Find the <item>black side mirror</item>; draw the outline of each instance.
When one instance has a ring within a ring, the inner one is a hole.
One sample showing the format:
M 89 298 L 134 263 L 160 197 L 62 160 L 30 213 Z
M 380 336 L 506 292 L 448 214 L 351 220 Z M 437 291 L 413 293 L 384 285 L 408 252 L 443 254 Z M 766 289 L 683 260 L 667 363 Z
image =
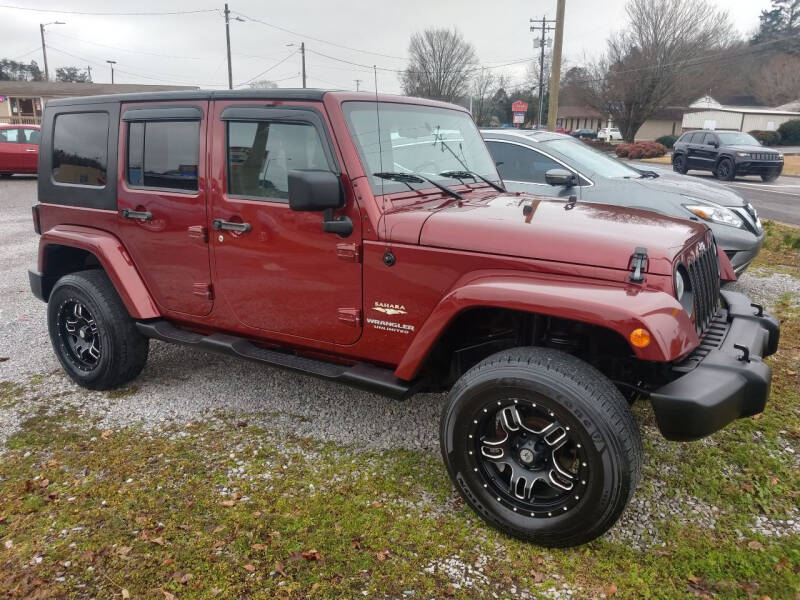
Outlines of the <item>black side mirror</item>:
M 343 205 L 343 193 L 339 176 L 331 171 L 323 170 L 289 170 L 288 175 L 288 192 L 290 209 L 297 211 L 321 211 L 338 208 Z
M 571 187 L 577 185 L 577 176 L 573 173 L 564 169 L 549 169 L 545 174 L 545 178 L 547 183 L 553 186 L 560 186 Z
M 339 176 L 331 171 L 323 170 L 289 170 L 288 175 L 288 184 L 289 204 L 291 209 L 297 211 L 324 211 L 323 220 L 323 231 L 337 234 L 341 237 L 348 237 L 352 232 L 354 227 L 351 219 L 346 216 L 335 217 L 333 210 L 344 206 L 344 195 Z

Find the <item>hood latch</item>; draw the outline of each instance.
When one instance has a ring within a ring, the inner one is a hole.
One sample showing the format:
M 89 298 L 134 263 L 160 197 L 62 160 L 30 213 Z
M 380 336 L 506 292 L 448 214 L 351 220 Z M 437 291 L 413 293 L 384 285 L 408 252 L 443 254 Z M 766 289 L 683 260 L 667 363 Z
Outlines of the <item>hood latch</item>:
M 643 247 L 636 247 L 630 263 L 630 268 L 633 272 L 629 276 L 629 282 L 640 283 L 644 281 L 644 277 L 643 272 L 646 268 L 648 256 L 647 253 L 647 249 Z

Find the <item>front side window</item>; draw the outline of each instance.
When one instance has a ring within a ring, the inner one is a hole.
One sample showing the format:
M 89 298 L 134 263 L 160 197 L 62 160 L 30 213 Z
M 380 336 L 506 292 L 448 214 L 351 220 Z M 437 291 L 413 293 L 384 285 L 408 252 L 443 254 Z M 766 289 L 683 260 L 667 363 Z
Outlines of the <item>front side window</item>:
M 514 144 L 503 142 L 488 141 L 487 145 L 494 159 L 499 173 L 504 180 L 511 181 L 546 184 L 545 173 L 551 169 L 563 169 L 562 165 L 535 150 Z
M 108 113 L 94 113 L 66 113 L 57 115 L 54 123 L 53 142 L 52 175 L 56 183 L 84 185 L 102 187 L 106 186 L 109 125 Z
M 193 191 L 198 190 L 199 136 L 200 121 L 153 121 L 149 122 L 133 122 L 129 124 L 128 135 L 128 153 L 127 176 L 128 183 L 134 186 Z
M 228 126 L 227 154 L 228 168 L 228 194 L 288 202 L 288 171 L 293 170 L 330 170 L 319 133 L 313 125 L 306 123 L 248 122 L 229 121 Z
M 374 193 L 392 193 L 407 190 L 411 186 L 420 189 L 433 187 L 429 182 L 399 181 L 375 176 L 375 173 L 419 174 L 445 185 L 453 185 L 470 179 L 449 176 L 445 173 L 472 171 L 492 181 L 498 181 L 497 170 L 482 138 L 469 114 L 458 110 L 400 103 L 352 101 L 343 103 L 342 107 L 352 136 Z
M 19 141 L 22 143 L 38 145 L 40 140 L 40 130 L 36 129 L 25 128 L 20 130 L 21 133 Z
M 714 134 L 706 133 L 703 140 L 703 144 L 706 145 L 713 145 L 717 143 L 717 139 Z

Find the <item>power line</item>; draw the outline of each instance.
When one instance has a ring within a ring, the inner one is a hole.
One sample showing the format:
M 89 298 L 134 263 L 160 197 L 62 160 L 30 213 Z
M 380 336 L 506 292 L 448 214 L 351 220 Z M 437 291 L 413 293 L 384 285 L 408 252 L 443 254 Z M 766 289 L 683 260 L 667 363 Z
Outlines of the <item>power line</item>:
M 128 49 L 120 47 L 108 45 L 79 38 L 55 32 L 50 32 L 50 35 L 54 35 L 68 39 L 91 45 L 119 51 L 163 58 L 167 58 L 187 60 L 208 60 L 207 58 L 170 55 L 161 54 L 144 51 Z
M 13 57 L 9 60 L 17 60 L 24 57 L 39 51 L 41 50 L 41 46 L 38 46 L 33 49 L 25 53 Z
M 149 12 L 102 12 L 78 11 L 55 9 L 46 9 L 0 4 L 0 8 L 46 13 L 55 13 L 94 16 L 161 16 L 182 15 L 218 12 L 216 8 L 179 11 Z
M 259 73 L 250 79 L 242 83 L 239 84 L 235 87 L 240 87 L 248 84 L 265 74 L 286 61 L 297 53 L 299 51 L 295 50 L 286 56 L 263 71 Z
M 394 55 L 389 55 L 351 47 L 319 38 L 303 34 L 293 30 L 258 19 L 237 11 L 231 11 L 231 12 L 251 21 L 303 38 L 312 40 L 329 45 L 356 52 L 389 58 L 403 60 L 408 60 L 408 58 Z

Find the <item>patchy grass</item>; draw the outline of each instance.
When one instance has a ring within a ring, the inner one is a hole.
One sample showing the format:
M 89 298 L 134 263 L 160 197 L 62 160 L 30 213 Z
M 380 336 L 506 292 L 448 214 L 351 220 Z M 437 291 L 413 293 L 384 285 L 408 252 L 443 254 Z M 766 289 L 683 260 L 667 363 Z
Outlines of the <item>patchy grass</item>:
M 800 537 L 787 521 L 797 520 L 800 483 L 800 311 L 788 296 L 778 303 L 776 313 L 782 321 L 781 350 L 769 359 L 774 373 L 771 401 L 762 416 L 740 420 L 704 441 L 684 444 L 666 443 L 656 432 L 647 403 L 635 407 L 644 430 L 647 459 L 637 498 L 646 504 L 669 503 L 683 511 L 677 518 L 654 518 L 646 522 L 624 521 L 616 528 L 644 526 L 653 531 L 651 545 L 640 549 L 615 534 L 576 549 L 548 550 L 513 540 L 488 527 L 457 497 L 438 456 L 414 451 L 365 452 L 248 426 L 235 417 L 212 424 L 196 423 L 149 433 L 133 427 L 113 431 L 94 428 L 77 410 L 60 407 L 57 395 L 10 437 L 0 456 L 0 597 L 5 598 L 326 598 L 554 598 L 558 592 L 581 598 L 653 598 L 792 599 L 800 593 Z M 798 266 L 800 229 L 767 222 L 768 240 L 756 265 L 766 270 L 781 265 Z M 0 408 L 15 406 L 26 394 L 44 396 L 40 379 L 35 377 L 25 386 L 0 381 Z M 713 525 L 695 523 L 704 507 L 713 507 Z M 115 396 L 120 399 L 134 392 L 129 387 Z M 768 532 L 756 526 L 756 518 L 768 524 Z

